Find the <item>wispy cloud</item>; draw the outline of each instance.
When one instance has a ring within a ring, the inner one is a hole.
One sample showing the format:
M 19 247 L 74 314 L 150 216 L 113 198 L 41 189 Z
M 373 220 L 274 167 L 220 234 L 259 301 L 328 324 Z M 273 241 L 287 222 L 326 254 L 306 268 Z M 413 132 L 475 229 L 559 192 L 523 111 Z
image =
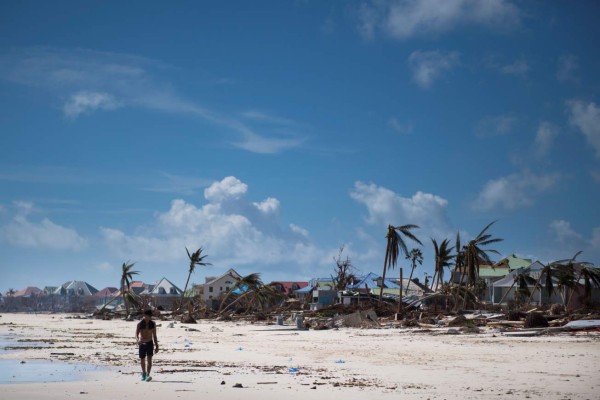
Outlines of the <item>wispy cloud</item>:
M 503 31 L 507 31 L 519 26 L 522 18 L 522 14 L 518 7 L 508 0 L 487 1 L 469 0 L 446 0 L 442 1 L 432 0 L 373 0 L 362 4 L 358 10 L 359 24 L 358 29 L 364 38 L 373 38 L 378 31 L 396 39 L 403 40 L 414 36 L 435 35 L 445 33 L 461 27 L 470 26 L 476 26 Z
M 413 129 L 413 124 L 411 123 L 404 123 L 400 122 L 397 118 L 393 117 L 389 119 L 388 124 L 394 131 L 400 134 L 408 134 L 412 133 Z
M 556 76 L 559 81 L 564 83 L 566 82 L 579 83 L 579 78 L 577 74 L 579 67 L 579 62 L 578 57 L 572 54 L 565 54 L 560 56 L 558 62 L 558 66 Z
M 476 123 L 475 132 L 478 137 L 491 137 L 509 134 L 513 130 L 517 120 L 516 116 L 510 115 L 485 116 Z
M 301 134 L 288 130 L 280 133 L 277 128 L 285 119 L 262 118 L 258 127 L 253 126 L 260 115 L 256 112 L 243 119 L 238 118 L 234 115 L 221 113 L 203 105 L 198 104 L 180 95 L 168 77 L 176 69 L 163 63 L 136 56 L 86 50 L 67 50 L 54 48 L 38 47 L 21 49 L 0 55 L 0 76 L 7 80 L 43 90 L 63 100 L 63 111 L 68 118 L 74 119 L 98 110 L 113 110 L 117 108 L 140 107 L 167 113 L 173 113 L 193 116 L 208 122 L 232 138 L 231 143 L 238 147 L 249 151 L 266 154 L 279 152 L 299 146 L 305 140 Z
M 474 209 L 485 211 L 498 208 L 510 209 L 514 209 L 532 206 L 535 202 L 535 198 L 542 193 L 547 191 L 555 187 L 561 178 L 559 173 L 536 175 L 528 171 L 524 171 L 488 181 L 484 186 L 472 205 Z
M 569 114 L 570 123 L 577 128 L 584 136 L 596 152 L 596 156 L 600 158 L 600 108 L 593 102 L 586 102 L 579 100 L 572 100 L 567 102 L 567 110 Z
M 452 52 L 436 50 L 434 51 L 415 51 L 411 53 L 408 59 L 408 65 L 413 75 L 413 79 L 420 87 L 425 88 L 431 87 L 435 80 L 439 78 L 446 72 L 460 64 L 458 52 Z
M 172 193 L 190 195 L 195 194 L 200 189 L 211 183 L 208 180 L 194 177 L 185 176 L 181 176 L 164 172 L 161 172 L 155 182 L 150 186 L 145 187 L 142 189 L 151 192 Z
M 106 110 L 112 110 L 120 106 L 113 96 L 107 93 L 89 92 L 78 92 L 80 93 L 73 94 L 65 104 L 63 109 L 66 116 L 73 119 L 76 118 L 82 114 L 94 112 L 99 109 Z
M 505 74 L 519 76 L 525 75 L 529 72 L 530 68 L 529 63 L 525 60 L 521 59 L 514 62 L 500 67 L 500 71 Z
M 534 145 L 534 149 L 535 153 L 538 157 L 542 157 L 546 156 L 552 147 L 555 139 L 558 134 L 558 128 L 550 122 L 544 121 L 539 124 L 536 134 Z

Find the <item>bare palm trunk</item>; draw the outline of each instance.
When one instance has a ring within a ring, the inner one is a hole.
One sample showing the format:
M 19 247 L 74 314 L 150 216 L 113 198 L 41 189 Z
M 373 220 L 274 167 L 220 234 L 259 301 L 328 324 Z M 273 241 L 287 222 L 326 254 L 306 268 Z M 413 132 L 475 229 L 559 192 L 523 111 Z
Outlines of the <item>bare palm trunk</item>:
M 409 281 L 408 281 L 405 293 L 406 296 L 408 294 L 408 290 L 411 283 L 412 278 L 414 270 L 416 266 L 414 265 L 413 264 L 411 271 L 411 273 L 409 277 Z
M 400 295 L 398 307 L 398 314 L 401 314 L 403 310 L 402 290 L 403 284 L 403 269 L 404 268 L 400 267 Z
M 390 257 L 387 251 L 386 252 L 386 253 L 384 261 L 384 266 L 382 275 L 382 279 L 380 289 L 379 297 L 378 301 L 378 305 L 380 305 L 382 300 L 384 284 L 385 280 L 386 271 L 388 267 L 389 263 L 389 257 Z
M 581 271 L 578 277 L 573 286 L 573 290 L 572 288 L 571 293 L 569 296 L 569 299 L 567 303 L 566 308 L 568 310 L 570 306 L 573 296 L 575 292 L 578 288 L 579 282 L 583 274 Z
M 503 301 L 514 287 L 516 283 L 516 280 L 515 280 L 507 292 L 503 295 L 498 304 L 502 304 Z
M 460 266 L 459 268 L 460 278 L 456 292 L 454 298 L 454 308 L 455 312 L 457 310 L 458 302 L 458 298 L 459 294 L 464 278 L 463 267 L 466 271 L 466 267 Z
M 437 273 L 437 269 L 436 269 L 432 278 L 430 290 L 434 291 L 434 285 L 436 285 L 435 291 L 436 289 L 437 291 L 436 279 Z
M 543 274 L 543 272 L 540 272 L 540 274 L 536 283 L 528 300 L 527 304 L 528 308 L 530 306 L 536 290 L 539 286 L 540 292 L 540 304 L 541 302 L 541 285 L 540 285 Z

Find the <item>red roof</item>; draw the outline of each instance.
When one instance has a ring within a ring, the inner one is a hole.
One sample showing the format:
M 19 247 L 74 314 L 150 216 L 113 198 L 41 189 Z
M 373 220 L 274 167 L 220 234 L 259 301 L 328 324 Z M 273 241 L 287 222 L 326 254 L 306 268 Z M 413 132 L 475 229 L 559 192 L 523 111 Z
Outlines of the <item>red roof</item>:
M 36 287 L 27 287 L 27 288 L 17 291 L 14 295 L 14 297 L 28 297 L 32 295 L 36 295 L 41 293 L 44 292 L 40 289 Z
M 307 286 L 308 286 L 308 282 L 283 281 L 275 281 L 271 283 L 282 285 L 284 294 L 290 294 L 295 290 L 301 289 Z
M 107 287 L 94 294 L 95 297 L 104 297 L 113 296 L 120 291 L 117 288 L 113 287 Z

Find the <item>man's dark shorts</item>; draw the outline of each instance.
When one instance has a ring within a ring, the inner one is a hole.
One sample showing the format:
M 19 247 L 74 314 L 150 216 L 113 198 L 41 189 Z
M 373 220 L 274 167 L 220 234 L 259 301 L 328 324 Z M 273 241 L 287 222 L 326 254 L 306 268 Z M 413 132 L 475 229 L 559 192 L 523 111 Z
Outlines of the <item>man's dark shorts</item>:
M 147 356 L 152 357 L 153 355 L 154 346 L 152 341 L 148 342 L 142 342 L 139 347 L 139 357 L 143 359 Z

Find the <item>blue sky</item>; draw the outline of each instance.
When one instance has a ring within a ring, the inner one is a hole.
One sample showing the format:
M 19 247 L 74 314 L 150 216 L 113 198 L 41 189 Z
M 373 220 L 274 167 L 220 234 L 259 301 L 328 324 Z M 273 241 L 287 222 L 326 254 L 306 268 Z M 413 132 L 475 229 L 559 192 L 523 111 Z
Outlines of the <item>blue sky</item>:
M 302 280 L 331 275 L 340 246 L 358 272 L 381 272 L 387 225 L 417 224 L 425 259 L 415 276 L 432 273 L 432 239 L 470 239 L 491 221 L 498 220 L 488 232 L 505 240 L 493 247 L 503 256 L 513 254 L 546 262 L 583 252 L 579 259 L 600 264 L 600 56 L 598 51 L 600 3 L 592 1 L 378 1 L 293 1 L 160 2 L 3 2 L 0 7 L 0 291 L 58 284 L 74 279 L 85 280 L 98 288 L 118 285 L 121 263 L 135 261 L 140 279 L 151 284 L 164 276 L 182 287 L 187 276 L 186 245 L 191 251 L 203 246 L 211 267 L 196 270 L 191 281 L 199 283 L 232 267 L 242 274 L 261 272 L 263 280 Z

